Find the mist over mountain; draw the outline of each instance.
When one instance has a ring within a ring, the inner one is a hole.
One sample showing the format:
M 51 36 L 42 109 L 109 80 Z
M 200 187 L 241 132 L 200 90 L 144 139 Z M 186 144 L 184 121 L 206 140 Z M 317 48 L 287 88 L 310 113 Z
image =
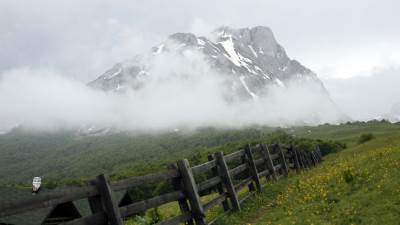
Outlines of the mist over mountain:
M 391 108 L 390 112 L 387 113 L 377 117 L 374 119 L 380 120 L 385 119 L 383 120 L 387 120 L 393 123 L 395 123 L 400 122 L 400 102 L 396 102 L 398 103 L 393 104 Z
M 158 62 L 160 55 L 167 54 L 176 54 L 182 57 L 188 58 L 193 57 L 193 54 L 200 53 L 204 59 L 216 73 L 225 75 L 229 80 L 226 84 L 225 94 L 230 97 L 243 99 L 250 98 L 256 99 L 260 96 L 266 95 L 268 90 L 267 86 L 274 85 L 284 87 L 290 82 L 298 82 L 300 86 L 303 83 L 319 86 L 320 91 L 315 94 L 326 95 L 328 101 L 328 94 L 316 74 L 296 61 L 289 58 L 284 49 L 276 40 L 272 32 L 268 27 L 260 26 L 249 28 L 234 29 L 226 26 L 214 30 L 208 37 L 198 37 L 191 33 L 176 33 L 169 36 L 167 40 L 155 47 L 146 55 L 137 55 L 134 59 L 125 62 L 119 63 L 95 80 L 89 83 L 89 85 L 106 91 L 122 91 L 131 88 L 136 89 L 140 89 L 152 75 L 152 70 Z M 165 59 L 166 63 L 173 60 Z
M 234 128 L 250 126 L 255 124 L 273 126 L 292 126 L 308 124 L 337 123 L 346 119 L 332 100 L 316 74 L 295 60 L 289 58 L 284 49 L 277 41 L 269 28 L 260 26 L 252 28 L 235 29 L 224 26 L 213 31 L 207 36 L 199 37 L 189 33 L 177 33 L 169 36 L 165 41 L 150 49 L 148 53 L 139 55 L 132 51 L 132 59 L 118 63 L 95 80 L 86 85 L 59 75 L 53 71 L 24 69 L 8 71 L 0 76 L 0 101 L 4 107 L 0 112 L 0 131 L 4 132 L 15 127 L 46 130 L 73 129 L 86 132 L 102 133 L 106 130 L 158 131 L 162 130 L 189 129 L 207 126 Z

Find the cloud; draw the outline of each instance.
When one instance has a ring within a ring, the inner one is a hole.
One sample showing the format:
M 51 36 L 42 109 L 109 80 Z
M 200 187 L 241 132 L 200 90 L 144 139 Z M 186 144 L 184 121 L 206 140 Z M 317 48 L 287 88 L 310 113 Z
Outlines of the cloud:
M 80 82 L 55 73 L 51 71 L 41 70 L 22 69 L 9 71 L 1 75 L 0 84 L 0 104 L 3 108 L 0 112 L 0 129 L 6 130 L 14 126 L 20 125 L 32 129 L 51 130 L 66 129 L 76 129 L 93 126 L 99 128 L 109 127 L 121 130 L 138 130 L 143 131 L 166 130 L 178 128 L 193 128 L 205 126 L 230 127 L 248 126 L 254 124 L 275 125 L 283 126 L 307 123 L 311 124 L 337 121 L 339 115 L 333 105 L 326 101 L 326 96 L 316 94 L 319 90 L 320 86 L 311 83 L 305 84 L 292 83 L 283 88 L 276 86 L 269 87 L 267 96 L 260 96 L 258 100 L 227 101 L 226 97 L 229 92 L 227 84 L 231 84 L 232 77 L 217 73 L 212 70 L 199 52 L 187 50 L 182 55 L 175 53 L 166 53 L 158 56 L 149 71 L 150 75 L 143 81 L 145 85 L 140 90 L 131 90 L 125 93 L 107 93 L 92 89 Z
M 190 32 L 196 35 L 197 36 L 205 36 L 209 35 L 211 31 L 212 31 L 217 28 L 216 27 L 211 25 L 203 19 L 201 18 L 195 18 L 192 23 L 191 25 Z
M 349 78 L 357 76 L 368 76 L 379 73 L 381 71 L 391 67 L 400 67 L 400 42 L 394 42 L 359 43 L 348 46 L 341 46 L 340 44 L 336 45 L 336 49 L 330 50 L 326 53 L 324 57 L 316 57 L 316 52 L 310 53 L 305 58 L 304 63 L 313 64 L 313 69 L 322 77 L 326 79 L 329 78 Z
M 21 85 L 32 76 L 39 81 L 44 83 L 52 81 L 54 86 L 66 82 L 75 88 L 81 86 L 82 95 L 97 96 L 97 92 L 88 91 L 83 84 L 96 78 L 116 63 L 129 59 L 159 43 L 170 34 L 177 32 L 192 32 L 203 35 L 220 26 L 244 27 L 262 25 L 271 27 L 276 37 L 291 58 L 296 59 L 316 72 L 324 81 L 334 99 L 343 110 L 355 118 L 369 118 L 386 110 L 395 99 L 379 92 L 394 93 L 394 89 L 382 84 L 382 90 L 376 92 L 375 107 L 362 106 L 364 110 L 357 111 L 358 101 L 368 101 L 357 93 L 365 93 L 363 85 L 356 85 L 358 78 L 343 81 L 335 78 L 349 78 L 357 76 L 382 77 L 370 80 L 377 81 L 381 79 L 397 80 L 380 72 L 392 67 L 400 67 L 400 31 L 398 27 L 400 2 L 395 0 L 320 1 L 316 0 L 297 1 L 255 0 L 249 1 L 231 0 L 213 1 L 209 0 L 201 1 L 161 1 L 157 0 L 145 1 L 75 0 L 63 1 L 41 0 L 36 1 L 24 0 L 6 0 L 0 2 L 0 71 L 4 76 L 2 83 L 25 77 L 20 81 L 14 80 L 16 86 Z M 101 96 L 96 98 L 105 102 L 110 101 L 109 106 L 99 102 L 97 107 L 111 108 L 118 113 L 121 107 L 111 102 L 122 101 L 122 97 Z M 35 96 L 34 89 L 25 83 L 27 95 Z M 102 109 L 105 115 L 113 115 Z M 96 112 L 85 112 L 89 114 L 97 115 Z M 19 121 L 25 116 L 21 115 Z M 351 87 L 346 82 L 352 83 Z
M 329 78 L 323 80 L 327 89 L 331 94 L 332 98 L 337 104 L 346 114 L 351 116 L 354 120 L 366 120 L 375 118 L 381 116 L 390 112 L 392 107 L 397 103 L 400 102 L 400 89 L 397 87 L 400 82 L 400 67 L 389 67 L 377 70 L 373 73 L 366 76 L 365 75 L 345 79 Z
M 247 1 L 232 0 L 214 1 L 157 1 L 122 1 L 94 0 L 80 1 L 76 0 L 62 1 L 40 0 L 36 1 L 22 0 L 6 0 L 0 2 L 0 66 L 0 72 L 15 68 L 28 67 L 35 68 L 50 67 L 61 72 L 65 76 L 73 77 L 87 82 L 95 78 L 105 70 L 122 59 L 128 58 L 156 44 L 170 34 L 177 32 L 193 32 L 202 34 L 222 25 L 241 27 L 263 25 L 271 27 L 280 43 L 285 47 L 289 55 L 316 71 L 321 76 L 348 77 L 356 75 L 382 63 L 377 55 L 389 54 L 391 48 L 398 49 L 400 36 L 397 22 L 400 18 L 397 12 L 400 2 L 393 0 L 377 1 L 379 0 L 329 1 L 308 0 L 300 2 L 294 1 L 259 0 Z M 399 57 L 395 56 L 391 62 L 382 62 L 386 64 L 400 65 Z M 381 43 L 378 47 L 370 43 Z

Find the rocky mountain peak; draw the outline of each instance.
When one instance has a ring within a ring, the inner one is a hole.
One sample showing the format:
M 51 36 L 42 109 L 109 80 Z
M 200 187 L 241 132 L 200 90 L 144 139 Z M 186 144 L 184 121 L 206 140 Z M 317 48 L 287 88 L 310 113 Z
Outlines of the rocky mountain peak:
M 190 33 L 177 33 L 170 35 L 168 38 L 168 40 L 171 40 L 176 42 L 179 43 L 190 45 L 192 46 L 197 45 L 197 38 L 194 34 Z
M 205 60 L 216 72 L 231 76 L 233 81 L 231 85 L 234 94 L 243 98 L 251 98 L 255 99 L 259 96 L 264 95 L 269 85 L 277 85 L 283 87 L 290 81 L 297 80 L 303 82 L 313 82 L 319 84 L 323 93 L 327 95 L 327 93 L 321 82 L 313 72 L 299 63 L 298 61 L 292 60 L 288 57 L 283 47 L 277 42 L 271 29 L 264 26 L 258 26 L 250 28 L 241 28 L 237 29 L 226 26 L 222 26 L 212 31 L 210 35 L 205 37 L 199 37 L 191 33 L 176 33 L 171 35 L 162 43 L 152 48 L 152 51 L 146 56 L 141 58 L 147 58 L 147 64 L 140 61 L 129 63 L 118 64 L 88 85 L 107 91 L 122 91 L 126 88 L 132 87 L 139 88 L 144 83 L 140 81 L 142 76 L 151 76 L 151 62 L 160 54 L 173 51 L 178 53 L 188 49 L 199 52 L 204 55 Z

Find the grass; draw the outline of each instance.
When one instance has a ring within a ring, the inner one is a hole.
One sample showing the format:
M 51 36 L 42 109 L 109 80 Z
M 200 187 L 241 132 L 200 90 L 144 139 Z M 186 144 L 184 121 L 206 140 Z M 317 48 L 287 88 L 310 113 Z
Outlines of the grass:
M 357 144 L 359 135 L 373 129 L 368 126 L 353 128 L 356 132 L 350 133 L 351 139 L 342 134 L 346 134 L 350 127 L 338 127 L 334 129 L 318 132 L 320 138 L 324 132 L 330 133 L 329 137 L 336 139 L 346 140 L 351 147 L 341 152 L 327 156 L 324 163 L 299 175 L 292 174 L 289 178 L 266 186 L 264 192 L 258 195 L 247 202 L 242 212 L 223 217 L 217 224 L 241 224 L 325 224 L 398 224 L 400 217 L 400 168 L 400 127 L 387 127 L 386 131 L 379 125 L 374 139 L 362 144 Z M 311 136 L 310 132 L 306 132 L 304 136 Z
M 247 200 L 242 206 L 242 211 L 238 213 L 233 213 L 224 216 L 217 220 L 216 224 L 223 225 L 234 225 L 253 224 L 257 225 L 276 224 L 341 224 L 345 225 L 356 224 L 397 224 L 400 219 L 400 167 L 400 126 L 385 123 L 375 122 L 371 123 L 353 124 L 336 126 L 330 125 L 324 125 L 316 127 L 305 127 L 294 129 L 285 129 L 294 136 L 319 139 L 330 139 L 345 142 L 348 148 L 340 152 L 326 156 L 323 163 L 314 168 L 298 174 L 291 172 L 288 177 L 273 183 L 264 182 L 264 191 L 255 195 Z M 179 207 L 172 203 L 158 208 L 163 218 L 167 218 L 179 214 Z M 364 143 L 358 143 L 360 134 L 371 133 L 374 138 Z M 222 211 L 219 206 L 206 213 L 209 221 Z M 125 222 L 126 225 L 133 225 L 142 224 L 134 220 Z M 205 202 L 213 197 L 207 196 L 201 199 Z

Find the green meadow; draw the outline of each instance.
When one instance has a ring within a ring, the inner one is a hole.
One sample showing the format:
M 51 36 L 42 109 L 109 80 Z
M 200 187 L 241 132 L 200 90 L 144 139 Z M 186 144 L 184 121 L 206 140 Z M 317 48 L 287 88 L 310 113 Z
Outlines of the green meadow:
M 289 176 L 272 183 L 264 181 L 263 186 L 263 192 L 255 194 L 244 202 L 241 212 L 224 215 L 217 220 L 215 224 L 224 225 L 236 225 L 254 224 L 258 225 L 275 224 L 341 224 L 345 225 L 356 224 L 399 224 L 400 217 L 400 125 L 376 121 L 365 123 L 351 123 L 339 125 L 324 125 L 313 127 L 290 128 L 281 130 L 299 139 L 305 138 L 309 139 L 334 140 L 345 144 L 347 148 L 325 155 L 323 163 L 297 174 L 292 171 Z M 150 224 L 160 219 L 180 214 L 177 204 L 171 203 L 154 210 L 148 211 L 145 215 L 125 221 L 127 225 L 142 224 Z M 216 207 L 206 213 L 209 221 L 222 212 L 221 207 Z M 210 150 L 224 150 L 225 146 L 221 146 Z M 213 196 L 207 196 L 203 198 L 205 202 Z M 264 140 L 267 141 L 271 139 L 271 134 Z

